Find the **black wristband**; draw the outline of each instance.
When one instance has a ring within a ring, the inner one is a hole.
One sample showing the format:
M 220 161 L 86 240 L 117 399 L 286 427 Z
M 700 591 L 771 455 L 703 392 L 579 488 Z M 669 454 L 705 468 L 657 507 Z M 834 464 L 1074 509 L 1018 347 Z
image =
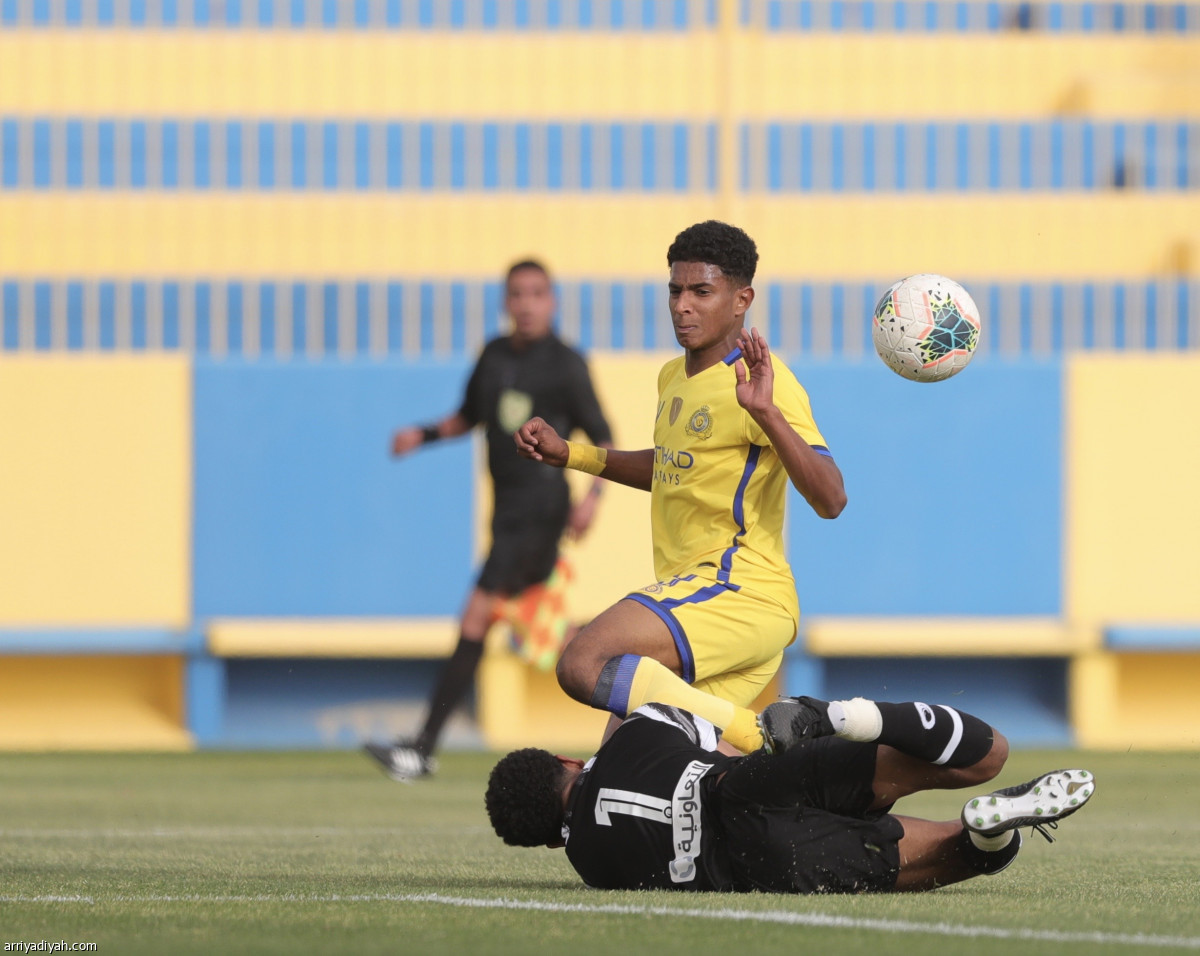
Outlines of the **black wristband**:
M 422 443 L 426 444 L 437 441 L 441 438 L 439 431 L 438 426 L 434 425 L 428 425 L 421 428 L 422 439 Z

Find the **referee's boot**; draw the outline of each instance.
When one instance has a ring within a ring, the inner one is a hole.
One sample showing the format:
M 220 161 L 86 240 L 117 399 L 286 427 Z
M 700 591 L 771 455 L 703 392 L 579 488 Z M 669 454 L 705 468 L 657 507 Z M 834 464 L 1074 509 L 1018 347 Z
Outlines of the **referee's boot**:
M 398 782 L 409 783 L 418 778 L 430 776 L 438 769 L 436 759 L 424 753 L 414 745 L 406 742 L 398 742 L 394 744 L 379 744 L 367 742 L 362 749 L 377 762 L 387 775 Z
M 829 703 L 813 697 L 801 696 L 781 699 L 767 706 L 758 716 L 757 721 L 764 740 L 763 750 L 771 754 L 782 754 L 804 740 L 833 735 L 835 730 L 828 716 Z
M 1056 829 L 1058 821 L 1078 811 L 1095 794 L 1095 779 L 1088 770 L 1066 769 L 1046 773 L 1027 783 L 994 791 L 990 794 L 970 799 L 963 808 L 961 819 L 966 829 L 988 837 L 1021 827 L 1031 826 L 1050 842 L 1054 840 L 1047 829 Z

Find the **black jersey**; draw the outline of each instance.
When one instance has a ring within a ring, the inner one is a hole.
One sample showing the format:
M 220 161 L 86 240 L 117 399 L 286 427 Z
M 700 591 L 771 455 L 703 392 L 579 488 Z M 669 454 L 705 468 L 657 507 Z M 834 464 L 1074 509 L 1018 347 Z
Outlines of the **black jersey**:
M 888 891 L 894 888 L 900 866 L 898 844 L 905 830 L 886 808 L 872 809 L 877 746 L 825 736 L 808 740 L 780 755 L 724 756 L 714 752 L 718 735 L 712 724 L 685 711 L 660 704 L 647 704 L 635 711 L 583 769 L 569 798 L 564 830 L 567 858 L 586 883 L 595 888 L 748 891 L 795 893 Z
M 593 443 L 611 443 L 611 432 L 598 403 L 585 359 L 552 333 L 518 349 L 509 336 L 494 339 L 486 345 L 470 377 L 460 413 L 471 424 L 485 423 L 489 466 L 494 484 L 497 512 L 508 506 L 519 508 L 534 506 L 544 497 L 555 498 L 566 493 L 564 470 L 522 458 L 517 451 L 512 434 L 532 416 L 542 417 L 565 439 L 576 429 L 582 429 Z
M 634 711 L 585 767 L 571 794 L 565 828 L 567 857 L 585 882 L 594 888 L 621 889 L 729 890 L 733 885 L 711 794 L 718 775 L 738 759 L 715 753 L 718 736 L 713 725 L 685 711 L 659 704 L 648 704 Z

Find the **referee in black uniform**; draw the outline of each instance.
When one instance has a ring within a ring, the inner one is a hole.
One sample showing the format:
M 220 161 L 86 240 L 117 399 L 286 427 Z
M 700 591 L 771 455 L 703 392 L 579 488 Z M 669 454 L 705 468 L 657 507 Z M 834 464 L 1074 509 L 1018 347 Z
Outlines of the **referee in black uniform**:
M 1050 839 L 1045 829 L 1081 807 L 1096 791 L 1093 776 L 1085 770 L 1055 770 L 1029 782 L 968 800 L 958 820 L 939 822 L 892 814 L 894 801 L 921 790 L 974 787 L 996 776 L 1009 753 L 1005 738 L 978 718 L 942 705 L 876 703 L 855 698 L 851 709 L 868 716 L 869 732 L 846 740 L 825 717 L 826 702 L 798 697 L 769 706 L 785 710 L 805 701 L 823 725 L 781 752 L 732 757 L 715 752 L 720 730 L 696 715 L 660 703 L 642 705 L 623 722 L 588 762 L 532 748 L 511 752 L 492 770 L 485 798 L 489 817 L 497 834 L 511 845 L 565 847 L 568 860 L 588 886 L 606 889 L 658 889 L 806 894 L 926 890 L 1006 868 L 1022 846 L 1018 826 L 1032 826 Z
M 395 780 L 408 781 L 434 772 L 433 756 L 444 722 L 471 686 L 498 602 L 547 579 L 556 565 L 560 540 L 565 530 L 577 537 L 586 532 L 593 519 L 600 492 L 600 479 L 595 479 L 587 494 L 572 506 L 564 472 L 521 457 L 511 437 L 518 427 L 535 415 L 548 420 L 561 435 L 581 428 L 595 445 L 612 447 L 611 431 L 599 405 L 584 357 L 557 337 L 552 328 L 557 305 L 549 272 L 539 261 L 525 260 L 511 266 L 506 276 L 505 305 L 512 322 L 512 332 L 487 343 L 469 379 L 463 403 L 457 411 L 434 424 L 404 428 L 394 434 L 391 452 L 399 458 L 428 443 L 463 435 L 479 424 L 485 427 L 494 495 L 491 549 L 462 614 L 458 645 L 440 675 L 418 736 L 386 745 L 367 743 L 365 749 Z

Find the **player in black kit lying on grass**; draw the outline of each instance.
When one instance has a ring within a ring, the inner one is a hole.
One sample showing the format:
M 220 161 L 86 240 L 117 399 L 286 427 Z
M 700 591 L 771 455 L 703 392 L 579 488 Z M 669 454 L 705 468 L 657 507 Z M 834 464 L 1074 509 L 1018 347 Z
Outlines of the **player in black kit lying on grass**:
M 968 800 L 957 821 L 939 822 L 892 814 L 893 803 L 915 791 L 977 787 L 999 774 L 1009 753 L 1006 739 L 984 721 L 944 705 L 874 702 L 860 698 L 830 702 L 803 697 L 780 700 L 759 715 L 767 746 L 747 756 L 730 757 L 715 752 L 720 729 L 684 710 L 654 703 L 637 708 L 588 762 L 531 748 L 511 752 L 493 768 L 485 798 L 495 832 L 511 845 L 562 847 L 585 883 L 595 888 L 806 893 L 926 890 L 1005 869 L 1022 847 L 1018 827 L 1032 826 L 1049 840 L 1047 829 L 1082 806 L 1095 792 L 1094 776 L 1085 770 L 1061 770 Z

